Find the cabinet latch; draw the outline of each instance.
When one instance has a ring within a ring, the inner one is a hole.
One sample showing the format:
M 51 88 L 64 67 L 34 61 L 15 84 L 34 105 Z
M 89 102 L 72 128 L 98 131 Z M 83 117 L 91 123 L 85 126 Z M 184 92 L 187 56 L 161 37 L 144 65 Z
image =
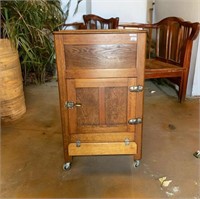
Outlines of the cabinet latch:
M 139 86 L 130 86 L 129 89 L 130 92 L 139 92 L 143 91 L 143 86 L 141 85 L 137 85 Z
M 73 109 L 75 107 L 79 107 L 83 105 L 81 103 L 77 103 L 70 101 L 66 101 L 65 103 L 65 107 L 69 109 Z
M 141 124 L 142 122 L 142 118 L 133 118 L 128 121 L 128 122 L 130 125 Z

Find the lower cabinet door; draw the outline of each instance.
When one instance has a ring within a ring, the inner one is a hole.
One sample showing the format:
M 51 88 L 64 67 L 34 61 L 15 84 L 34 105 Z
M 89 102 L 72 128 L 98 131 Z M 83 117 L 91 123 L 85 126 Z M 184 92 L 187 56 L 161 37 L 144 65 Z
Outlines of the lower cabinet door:
M 136 154 L 138 149 L 137 144 L 135 140 L 136 130 L 140 124 L 129 121 L 137 121 L 137 118 L 142 118 L 142 113 L 136 105 L 141 96 L 141 92 L 134 92 L 132 88 L 137 86 L 137 78 L 107 78 L 103 79 L 67 79 L 67 101 L 65 105 L 68 112 L 68 127 L 69 131 L 67 132 L 70 140 L 68 147 L 69 156 L 90 155 L 101 155 L 124 154 Z

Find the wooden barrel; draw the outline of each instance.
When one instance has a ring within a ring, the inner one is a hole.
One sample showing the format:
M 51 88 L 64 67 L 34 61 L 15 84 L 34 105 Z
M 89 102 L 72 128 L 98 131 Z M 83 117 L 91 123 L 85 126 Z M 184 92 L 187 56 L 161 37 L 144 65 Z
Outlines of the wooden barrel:
M 2 122 L 8 122 L 13 121 L 20 118 L 26 111 L 26 110 L 23 87 L 23 83 L 21 71 L 21 67 L 19 59 L 18 51 L 13 47 L 8 39 L 0 39 L 0 90 L 1 112 L 1 118 Z

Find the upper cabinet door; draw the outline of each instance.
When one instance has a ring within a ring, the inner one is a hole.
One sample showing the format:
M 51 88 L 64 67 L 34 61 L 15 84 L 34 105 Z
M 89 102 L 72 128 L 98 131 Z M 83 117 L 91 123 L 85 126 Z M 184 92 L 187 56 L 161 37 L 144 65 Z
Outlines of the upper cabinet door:
M 137 54 L 138 48 L 137 44 L 138 40 L 138 34 L 121 34 L 119 37 L 119 34 L 86 34 L 81 36 L 77 34 L 73 35 L 68 35 L 68 38 L 64 38 L 64 54 L 65 60 L 66 78 L 88 78 L 125 77 L 137 77 Z

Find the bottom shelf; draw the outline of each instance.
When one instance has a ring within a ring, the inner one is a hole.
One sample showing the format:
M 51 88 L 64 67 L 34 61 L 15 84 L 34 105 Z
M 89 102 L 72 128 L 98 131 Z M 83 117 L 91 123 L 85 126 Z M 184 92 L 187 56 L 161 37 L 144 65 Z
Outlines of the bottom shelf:
M 121 155 L 136 154 L 137 152 L 137 144 L 134 142 L 130 142 L 127 144 L 124 143 L 126 142 L 111 142 L 107 143 L 81 143 L 78 147 L 76 143 L 70 143 L 68 147 L 68 150 L 69 156 L 79 156 L 96 155 Z

